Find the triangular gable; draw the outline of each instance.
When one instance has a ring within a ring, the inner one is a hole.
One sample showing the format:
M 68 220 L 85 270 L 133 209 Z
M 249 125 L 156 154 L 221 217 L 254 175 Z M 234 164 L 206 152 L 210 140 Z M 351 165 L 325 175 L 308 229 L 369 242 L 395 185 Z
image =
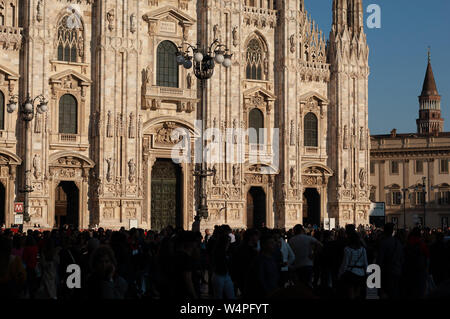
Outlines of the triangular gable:
M 264 96 L 266 100 L 275 100 L 276 98 L 276 96 L 269 91 L 261 87 L 254 87 L 256 88 L 252 88 L 244 92 L 244 97 L 251 97 L 255 95 L 255 93 L 259 93 Z
M 182 24 L 188 26 L 192 25 L 197 21 L 176 8 L 172 6 L 165 6 L 165 7 L 152 11 L 144 15 L 143 18 L 146 22 L 155 21 L 161 20 L 167 16 L 170 16 L 177 20 Z
M 321 101 L 324 104 L 329 104 L 328 99 L 321 95 L 315 92 L 309 92 L 303 95 L 299 98 L 301 102 L 306 102 L 312 97 L 314 97 Z
M 50 83 L 57 83 L 61 82 L 61 80 L 69 75 L 73 76 L 73 77 L 81 82 L 85 85 L 88 85 L 92 83 L 92 80 L 91 80 L 85 76 L 75 71 L 69 69 L 61 72 L 50 77 Z
M 9 69 L 1 65 L 0 66 L 0 72 L 2 72 L 7 75 L 7 79 L 10 80 L 18 80 L 20 76 L 16 73 Z

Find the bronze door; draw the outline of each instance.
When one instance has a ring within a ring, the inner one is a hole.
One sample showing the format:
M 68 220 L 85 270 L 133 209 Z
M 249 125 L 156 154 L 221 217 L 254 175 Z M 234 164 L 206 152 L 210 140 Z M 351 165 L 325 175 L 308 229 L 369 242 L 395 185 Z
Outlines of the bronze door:
M 180 215 L 181 207 L 180 192 L 178 191 L 180 183 L 179 182 L 180 176 L 179 167 L 171 161 L 161 160 L 157 160 L 154 165 L 152 170 L 151 191 L 151 229 L 154 230 L 159 231 L 168 226 L 180 226 Z

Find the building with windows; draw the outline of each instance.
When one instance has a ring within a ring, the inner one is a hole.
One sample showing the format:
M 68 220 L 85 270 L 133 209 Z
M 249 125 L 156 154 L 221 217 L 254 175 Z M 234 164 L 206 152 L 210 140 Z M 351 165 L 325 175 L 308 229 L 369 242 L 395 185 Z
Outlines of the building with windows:
M 234 227 L 249 227 L 264 224 L 270 227 L 291 227 L 298 223 L 320 224 L 324 218 L 336 218 L 337 224 L 367 224 L 370 204 L 368 171 L 370 152 L 368 122 L 368 48 L 364 31 L 362 0 L 333 0 L 333 25 L 328 41 L 305 9 L 304 0 L 210 0 L 206 1 L 186 0 L 0 0 L 0 210 L 2 222 L 9 226 L 14 223 L 13 203 L 24 200 L 25 185 L 34 189 L 28 196 L 30 224 L 48 228 L 64 224 L 75 224 L 82 228 L 101 226 L 108 228 L 135 225 L 144 228 L 160 229 L 169 224 L 190 229 L 196 212 L 198 190 L 192 162 L 173 163 L 173 157 L 193 158 L 192 150 L 198 131 L 194 123 L 199 117 L 200 90 L 193 72 L 178 65 L 175 54 L 180 49 L 187 50 L 187 42 L 208 44 L 217 38 L 233 53 L 231 68 L 216 67 L 207 89 L 208 126 L 222 131 L 254 128 L 258 134 L 244 138 L 244 161 L 227 160 L 209 164 L 217 173 L 206 180 L 210 216 L 200 224 L 205 228 L 224 222 Z M 18 111 L 6 113 L 8 102 L 17 95 L 20 102 L 29 94 L 33 97 L 43 94 L 49 101 L 47 113 L 37 113 L 28 130 Z M 238 139 L 233 137 L 229 143 L 224 138 L 213 141 L 224 149 Z M 190 133 L 180 137 L 178 128 Z M 27 148 L 26 135 L 32 140 Z
M 441 116 L 441 97 L 438 92 L 429 56 L 425 78 L 421 95 L 419 97 L 419 119 L 417 119 L 417 133 L 403 134 L 397 134 L 395 129 L 388 135 L 377 135 L 371 137 L 371 159 L 370 168 L 371 200 L 377 202 L 386 202 L 386 209 L 387 221 L 392 222 L 400 227 L 405 225 L 409 227 L 419 224 L 431 227 L 448 227 L 450 216 L 450 175 L 449 171 L 450 151 L 450 132 L 443 132 L 443 120 Z

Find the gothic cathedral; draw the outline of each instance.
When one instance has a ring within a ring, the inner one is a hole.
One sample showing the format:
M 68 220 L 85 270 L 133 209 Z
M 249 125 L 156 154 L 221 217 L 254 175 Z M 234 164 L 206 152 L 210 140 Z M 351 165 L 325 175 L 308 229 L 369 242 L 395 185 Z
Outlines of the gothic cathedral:
M 333 22 L 328 40 L 307 12 L 302 0 L 0 0 L 0 185 L 0 222 L 8 227 L 15 223 L 14 202 L 24 202 L 30 217 L 28 224 L 48 228 L 71 224 L 83 229 L 99 226 L 106 228 L 133 227 L 159 230 L 168 225 L 191 229 L 198 204 L 198 179 L 193 175 L 194 161 L 173 162 L 174 156 L 191 158 L 194 140 L 199 133 L 195 124 L 200 115 L 200 102 L 203 97 L 207 108 L 207 127 L 231 132 L 253 128 L 266 133 L 255 140 L 244 138 L 243 162 L 226 159 L 209 165 L 216 173 L 205 180 L 209 214 L 201 223 L 203 229 L 225 223 L 234 228 L 262 226 L 288 228 L 298 224 L 320 224 L 329 218 L 335 219 L 336 225 L 367 224 L 370 205 L 368 172 L 370 151 L 368 123 L 368 48 L 364 31 L 362 0 L 332 0 Z M 206 96 L 202 97 L 199 84 L 192 70 L 177 65 L 176 52 L 190 44 L 209 44 L 216 39 L 226 45 L 232 55 L 231 68 L 217 66 L 207 85 Z M 32 119 L 25 120 L 24 110 L 28 96 L 36 108 Z M 36 109 L 40 94 L 48 101 L 48 111 Z M 177 128 L 189 133 L 189 138 L 174 152 L 180 141 Z M 228 140 L 222 138 L 216 141 L 224 150 Z

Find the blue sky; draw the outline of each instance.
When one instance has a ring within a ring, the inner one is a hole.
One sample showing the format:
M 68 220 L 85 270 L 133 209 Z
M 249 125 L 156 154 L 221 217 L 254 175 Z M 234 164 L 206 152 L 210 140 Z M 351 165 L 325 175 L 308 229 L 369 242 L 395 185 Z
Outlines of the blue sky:
M 395 127 L 399 133 L 417 132 L 415 120 L 418 116 L 418 97 L 421 92 L 427 64 L 427 47 L 431 45 L 432 65 L 439 93 L 442 97 L 441 108 L 443 117 L 445 121 L 445 131 L 450 131 L 450 0 L 363 0 L 364 12 L 369 4 L 378 4 L 381 8 L 381 29 L 371 29 L 365 28 L 370 49 L 370 63 L 371 73 L 369 79 L 369 126 L 372 134 L 387 134 Z M 327 36 L 331 28 L 332 18 L 332 0 L 305 0 L 305 5 L 308 11 Z M 369 15 L 365 12 L 365 21 Z

